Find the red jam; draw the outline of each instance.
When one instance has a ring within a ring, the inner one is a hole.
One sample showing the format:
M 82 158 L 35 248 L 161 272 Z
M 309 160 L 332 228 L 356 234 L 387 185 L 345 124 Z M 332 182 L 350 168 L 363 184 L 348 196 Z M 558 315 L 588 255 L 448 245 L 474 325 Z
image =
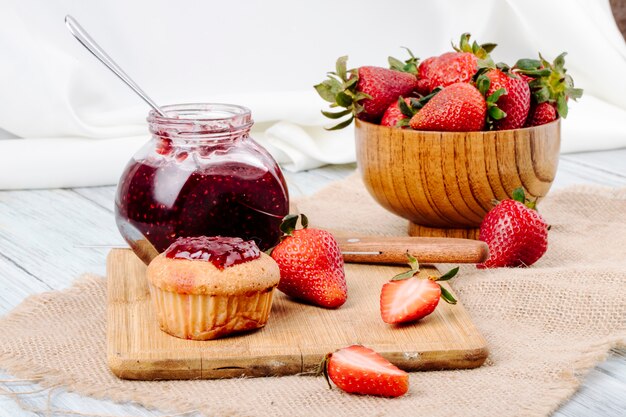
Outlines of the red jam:
M 117 215 L 121 233 L 129 240 L 134 241 L 133 236 L 145 237 L 160 254 L 178 237 L 201 236 L 205 235 L 216 236 L 220 235 L 237 236 L 254 240 L 263 251 L 278 243 L 281 233 L 279 229 L 282 218 L 289 212 L 282 180 L 266 170 L 240 164 L 227 164 L 197 172 L 180 169 L 176 164 L 153 165 L 137 162 L 128 167 L 118 191 L 119 202 Z
M 116 196 L 116 221 L 121 234 L 141 259 L 148 263 L 154 256 L 164 251 L 179 237 L 210 236 L 232 236 L 254 241 L 262 251 L 277 244 L 281 234 L 279 226 L 289 207 L 287 187 L 279 167 L 267 151 L 248 136 L 252 122 L 248 109 L 229 105 L 179 105 L 170 107 L 167 118 L 162 119 L 151 113 L 149 120 L 153 138 L 132 159 L 121 177 Z M 208 113 L 220 109 L 220 115 L 227 114 L 228 118 L 204 119 L 195 124 L 189 122 L 190 117 L 178 119 L 176 114 L 184 115 L 186 111 L 194 116 L 199 112 L 198 106 Z
M 227 267 L 246 262 L 259 258 L 261 252 L 253 240 L 246 241 L 240 238 L 230 237 L 210 237 L 200 236 L 202 237 L 182 238 L 177 239 L 173 244 L 169 246 L 165 252 L 166 258 L 209 261 L 218 268 L 222 270 Z

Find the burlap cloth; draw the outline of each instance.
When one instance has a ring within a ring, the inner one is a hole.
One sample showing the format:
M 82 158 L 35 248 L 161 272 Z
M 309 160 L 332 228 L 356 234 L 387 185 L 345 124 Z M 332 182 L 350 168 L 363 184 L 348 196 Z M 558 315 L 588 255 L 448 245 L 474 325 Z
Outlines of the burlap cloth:
M 452 285 L 488 342 L 490 353 L 487 363 L 479 369 L 413 373 L 410 378 L 411 388 L 406 396 L 394 400 L 350 395 L 335 389 L 329 391 L 323 379 L 310 376 L 202 381 L 137 382 L 118 379 L 109 372 L 105 359 L 105 280 L 95 276 L 82 276 L 70 290 L 32 296 L 0 321 L 0 367 L 20 378 L 39 378 L 43 386 L 62 386 L 82 394 L 125 402 L 130 401 L 168 411 L 199 410 L 207 415 L 340 416 L 420 415 L 428 416 L 543 416 L 552 412 L 577 389 L 586 371 L 605 356 L 609 348 L 626 344 L 626 189 L 577 187 L 551 194 L 539 207 L 551 226 L 548 253 L 533 267 L 526 269 L 477 270 L 472 266 L 464 266 L 459 277 Z M 406 222 L 388 213 L 374 203 L 357 177 L 352 176 L 296 204 L 318 226 L 369 234 L 401 235 L 406 233 Z

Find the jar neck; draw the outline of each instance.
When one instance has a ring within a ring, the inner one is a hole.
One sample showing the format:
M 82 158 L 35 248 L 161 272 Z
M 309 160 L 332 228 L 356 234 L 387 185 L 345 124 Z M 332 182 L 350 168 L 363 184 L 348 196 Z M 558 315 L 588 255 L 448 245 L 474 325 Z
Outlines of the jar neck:
M 231 142 L 248 137 L 253 123 L 250 110 L 245 107 L 227 104 L 183 104 L 181 105 L 171 105 L 161 107 L 166 116 L 161 116 L 154 111 L 150 112 L 148 117 L 149 129 L 155 138 L 171 141 L 174 145 L 199 146 L 206 146 L 212 144 Z

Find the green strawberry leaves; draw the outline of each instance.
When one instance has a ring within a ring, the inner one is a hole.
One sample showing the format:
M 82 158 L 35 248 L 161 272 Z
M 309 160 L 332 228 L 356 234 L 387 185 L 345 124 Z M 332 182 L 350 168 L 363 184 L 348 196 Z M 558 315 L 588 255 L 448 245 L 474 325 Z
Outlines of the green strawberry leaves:
M 456 276 L 459 270 L 459 267 L 455 267 L 439 277 L 439 278 L 436 279 L 436 281 L 447 281 L 451 279 Z
M 408 263 L 411 269 L 405 272 L 398 274 L 391 279 L 391 281 L 398 281 L 407 279 L 412 277 L 419 272 L 419 263 L 416 258 L 407 252 L 406 255 L 407 255 Z
M 441 293 L 441 298 L 446 302 L 453 305 L 457 303 L 457 301 L 448 290 L 444 287 L 440 285 Z
M 451 279 L 456 276 L 459 270 L 459 267 L 455 267 L 439 277 L 432 277 L 431 279 L 437 282 L 440 281 L 447 281 Z M 440 284 L 439 285 L 441 292 L 441 298 L 446 302 L 453 305 L 457 303 L 457 301 L 447 289 Z
M 280 226 L 279 225 L 280 230 L 284 235 L 288 236 L 292 236 L 294 231 L 296 230 L 298 219 L 300 219 L 303 230 L 304 229 L 308 228 L 309 222 L 307 216 L 303 214 L 289 214 L 284 217 Z
M 459 45 L 457 46 L 452 44 L 453 49 L 458 52 L 464 52 L 471 53 L 478 58 L 478 68 L 494 68 L 495 66 L 490 54 L 495 48 L 498 45 L 494 43 L 487 43 L 479 44 L 475 41 L 470 44 L 470 39 L 471 35 L 468 33 L 463 33 L 460 38 Z
M 444 89 L 441 87 L 437 87 L 429 94 L 420 98 L 413 97 L 409 98 L 409 103 L 406 102 L 404 97 L 400 96 L 398 100 L 398 106 L 401 112 L 405 117 L 401 119 L 397 122 L 396 127 L 402 127 L 409 126 L 410 119 L 427 103 L 438 93 Z
M 539 52 L 539 59 L 522 59 L 518 60 L 515 66 L 517 71 L 534 79 L 528 83 L 531 90 L 532 99 L 537 103 L 549 102 L 555 105 L 558 113 L 560 117 L 566 118 L 568 114 L 568 105 L 567 100 L 570 98 L 575 101 L 583 96 L 583 89 L 573 87 L 575 86 L 572 78 L 567 72 L 565 65 L 565 57 L 567 53 L 563 52 L 555 58 L 552 63 L 548 62 Z
M 404 62 L 396 58 L 389 56 L 388 61 L 390 69 L 413 74 L 418 76 L 419 58 L 415 57 L 411 50 L 406 47 L 401 47 L 408 52 L 409 58 L 406 60 Z
M 336 112 L 322 111 L 323 115 L 331 119 L 336 120 L 349 115 L 349 118 L 327 129 L 328 130 L 338 130 L 347 127 L 354 119 L 354 117 L 363 111 L 363 106 L 359 103 L 363 100 L 372 98 L 367 94 L 355 90 L 358 82 L 358 71 L 354 69 L 347 70 L 347 64 L 348 56 L 342 56 L 337 59 L 335 66 L 335 72 L 331 72 L 327 73 L 327 79 L 316 85 L 314 87 L 317 92 L 322 99 L 330 103 L 330 108 L 341 107 L 346 109 Z
M 508 93 L 506 89 L 500 88 L 488 96 L 486 96 L 491 85 L 491 81 L 486 74 L 486 70 L 479 71 L 479 74 L 475 81 L 476 87 L 485 98 L 487 106 L 487 125 L 490 131 L 494 129 L 494 121 L 504 119 L 507 115 L 505 112 L 497 106 L 497 101 L 504 95 Z
M 532 201 L 527 198 L 523 187 L 519 187 L 515 189 L 514 189 L 512 193 L 512 199 L 519 202 L 523 204 L 530 209 L 535 210 L 536 210 L 536 206 L 537 202 L 536 200 Z
M 352 111 L 348 109 L 346 109 L 346 110 L 338 112 L 333 113 L 333 112 L 324 111 L 324 110 L 321 111 L 323 115 L 331 119 L 338 119 L 351 113 Z

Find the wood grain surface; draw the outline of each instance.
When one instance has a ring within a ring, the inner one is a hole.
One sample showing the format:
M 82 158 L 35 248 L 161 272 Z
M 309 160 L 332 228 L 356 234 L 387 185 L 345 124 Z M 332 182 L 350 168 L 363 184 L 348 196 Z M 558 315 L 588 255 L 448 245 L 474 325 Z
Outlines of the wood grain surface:
M 560 145 L 560 120 L 540 126 L 514 130 L 479 132 L 431 132 L 392 128 L 356 120 L 356 148 L 358 164 L 367 189 L 377 202 L 387 209 L 421 227 L 429 228 L 427 236 L 436 235 L 436 228 L 451 229 L 476 228 L 493 205 L 493 201 L 510 198 L 514 189 L 523 186 L 530 198 L 540 198 L 548 192 L 556 175 Z M 461 232 L 442 232 L 443 236 L 472 237 L 473 231 L 464 236 Z M 411 235 L 420 235 L 420 228 L 412 225 Z
M 471 368 L 480 366 L 487 356 L 486 342 L 478 332 L 462 305 L 462 300 L 454 306 L 441 302 L 434 313 L 414 324 L 392 327 L 381 320 L 379 307 L 380 287 L 392 277 L 407 268 L 390 266 L 346 264 L 346 276 L 349 294 L 348 301 L 340 309 L 330 310 L 295 302 L 277 290 L 268 324 L 260 330 L 215 340 L 203 341 L 184 340 L 168 335 L 159 329 L 153 309 L 145 276 L 145 266 L 129 249 L 113 249 L 107 258 L 108 294 L 107 352 L 109 365 L 113 373 L 124 379 L 208 379 L 247 376 L 251 377 L 295 374 L 314 371 L 325 354 L 355 343 L 366 345 L 380 353 L 399 367 L 408 370 Z M 437 274 L 437 270 L 431 267 L 423 267 L 420 275 L 425 276 Z

